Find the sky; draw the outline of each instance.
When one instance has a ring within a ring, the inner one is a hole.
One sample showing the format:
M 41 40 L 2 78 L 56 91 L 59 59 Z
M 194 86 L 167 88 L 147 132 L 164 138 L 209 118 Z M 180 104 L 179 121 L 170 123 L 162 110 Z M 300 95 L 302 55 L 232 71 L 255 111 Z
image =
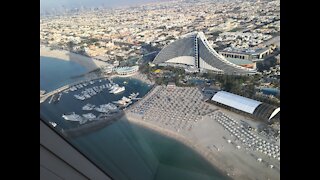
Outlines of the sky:
M 150 2 L 154 2 L 158 0 L 40 0 L 40 11 L 46 10 L 50 10 L 54 8 L 63 8 L 61 7 L 70 8 L 80 8 L 81 6 L 90 7 L 96 7 L 104 5 L 106 7 L 116 7 L 123 6 L 132 5 Z

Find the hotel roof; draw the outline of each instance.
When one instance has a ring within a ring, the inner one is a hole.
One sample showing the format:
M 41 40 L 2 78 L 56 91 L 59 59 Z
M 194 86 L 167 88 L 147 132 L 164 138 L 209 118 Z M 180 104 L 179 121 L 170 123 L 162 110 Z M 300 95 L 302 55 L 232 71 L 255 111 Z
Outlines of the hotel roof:
M 241 96 L 224 91 L 218 91 L 212 98 L 212 100 L 219 103 L 229 106 L 242 111 L 252 114 L 255 110 L 262 102 L 261 102 L 254 100 Z

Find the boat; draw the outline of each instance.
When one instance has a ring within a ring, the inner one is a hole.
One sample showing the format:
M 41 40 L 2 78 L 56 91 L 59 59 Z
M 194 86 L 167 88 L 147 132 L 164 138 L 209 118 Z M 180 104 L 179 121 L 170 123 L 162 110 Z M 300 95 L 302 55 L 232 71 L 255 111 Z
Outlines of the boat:
M 60 101 L 62 94 L 63 93 L 59 93 L 59 96 L 57 100 Z
M 122 83 L 126 84 L 129 82 L 125 81 Z
M 45 90 L 40 90 L 40 95 L 43 95 L 47 92 Z
M 111 83 L 107 83 L 106 86 L 107 89 L 111 88 L 112 84 Z
M 83 96 L 88 99 L 88 98 L 92 98 L 91 97 L 89 94 L 85 93 L 84 92 Z
M 138 94 L 139 96 L 139 92 L 135 93 L 131 93 L 129 97 L 130 99 L 134 99 L 137 98 Z
M 110 84 L 110 87 L 108 88 L 110 91 L 120 86 L 117 84 Z
M 72 91 L 76 91 L 78 89 L 74 86 L 73 86 L 69 89 Z
M 122 106 L 125 106 L 132 103 L 131 99 L 130 99 L 126 97 L 121 97 L 123 98 L 117 101 L 115 101 L 113 102 Z
M 121 87 L 117 87 L 109 91 L 109 93 L 117 94 L 118 93 L 125 91 L 125 87 L 123 86 Z
M 118 110 L 117 106 L 111 103 L 109 103 L 105 106 L 110 110 L 113 111 Z
M 54 127 L 58 126 L 57 125 L 57 123 L 53 122 L 50 121 L 49 123 Z
M 103 113 L 107 113 L 111 111 L 115 111 L 118 110 L 117 106 L 113 105 L 115 104 L 109 103 L 107 104 L 103 104 L 98 107 L 94 108 L 96 111 Z
M 86 119 L 90 120 L 89 121 L 94 119 L 97 117 L 95 115 L 91 113 L 89 113 L 81 115 Z
M 78 94 L 74 95 L 74 97 L 80 100 L 85 100 L 85 97 L 84 96 L 76 95 Z
M 132 100 L 128 98 L 124 96 L 123 95 L 122 100 L 124 100 L 126 102 L 130 102 Z
M 78 121 L 79 122 L 83 120 L 83 119 L 80 115 L 76 114 L 73 112 L 69 114 L 63 114 L 62 116 L 65 120 L 72 121 Z
M 89 104 L 89 103 L 82 107 L 82 110 L 89 111 L 89 110 L 93 110 L 95 107 L 95 105 Z
M 115 94 L 125 91 L 125 87 L 124 86 L 122 87 L 116 88 L 118 89 L 114 91 L 114 95 Z
M 128 102 L 124 105 L 125 108 L 131 104 L 132 104 L 132 101 Z

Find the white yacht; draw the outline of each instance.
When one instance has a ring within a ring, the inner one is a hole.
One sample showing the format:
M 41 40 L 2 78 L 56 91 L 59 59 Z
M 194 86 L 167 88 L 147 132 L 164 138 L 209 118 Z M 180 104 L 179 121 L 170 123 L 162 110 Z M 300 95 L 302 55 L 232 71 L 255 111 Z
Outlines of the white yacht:
M 118 89 L 113 92 L 115 94 L 125 91 L 125 87 L 124 86 L 122 87 L 116 88 Z
M 134 99 L 138 97 L 139 93 L 139 92 L 135 93 L 131 93 L 129 97 L 130 99 Z
M 95 115 L 91 113 L 89 113 L 81 115 L 86 119 L 90 120 L 89 121 L 94 119 L 97 117 Z
M 57 100 L 60 101 L 62 94 L 63 93 L 59 93 L 59 96 Z
M 54 127 L 58 126 L 57 125 L 57 123 L 53 122 L 50 121 L 49 123 Z
M 83 96 L 88 99 L 88 98 L 92 98 L 91 97 L 89 94 L 85 93 L 84 92 Z
M 98 107 L 94 108 L 96 111 L 103 113 L 108 113 L 108 112 L 117 110 L 117 106 L 113 105 L 115 104 L 109 103 L 107 104 L 103 104 Z
M 121 87 L 116 87 L 108 92 L 115 94 L 125 91 L 125 87 L 123 86 Z
M 95 107 L 95 105 L 89 104 L 89 103 L 82 107 L 82 110 L 89 111 L 89 110 L 93 110 Z
M 70 91 L 76 91 L 78 89 L 74 86 L 73 85 L 70 89 Z
M 130 99 L 126 97 L 121 97 L 123 98 L 117 101 L 114 101 L 114 103 L 124 106 L 125 106 L 132 103 L 131 99 Z
M 77 95 L 78 94 L 74 95 L 74 97 L 80 100 L 84 100 L 87 99 L 83 96 Z
M 109 91 L 113 91 L 114 89 L 119 87 L 119 85 L 117 84 L 113 84 L 111 85 L 110 83 Z
M 78 121 L 79 122 L 83 120 L 83 119 L 80 115 L 76 114 L 73 112 L 69 114 L 63 114 L 62 116 L 65 120 L 72 121 Z
M 111 88 L 112 84 L 111 83 L 107 83 L 106 86 L 107 89 Z

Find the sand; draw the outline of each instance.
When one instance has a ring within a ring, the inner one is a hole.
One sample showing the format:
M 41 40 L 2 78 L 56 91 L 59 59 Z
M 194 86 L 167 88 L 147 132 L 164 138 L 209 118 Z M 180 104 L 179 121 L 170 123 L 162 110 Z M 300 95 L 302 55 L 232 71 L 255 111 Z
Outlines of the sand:
M 263 163 L 257 161 L 257 157 L 268 160 L 262 153 L 245 149 L 240 143 L 241 148 L 237 149 L 234 144 L 230 144 L 226 141 L 229 139 L 233 141 L 235 137 L 231 137 L 228 131 L 223 128 L 218 122 L 207 115 L 200 120 L 191 131 L 187 132 L 182 131 L 176 132 L 169 128 L 161 127 L 160 126 L 147 121 L 142 120 L 142 116 L 130 112 L 130 109 L 139 103 L 139 101 L 132 106 L 125 110 L 126 116 L 129 121 L 133 123 L 136 123 L 145 127 L 151 129 L 169 137 L 173 138 L 183 143 L 196 151 L 224 173 L 229 175 L 231 178 L 239 180 L 252 179 L 266 180 L 270 179 L 275 180 L 280 179 L 280 169 L 271 169 Z M 245 118 L 225 110 L 223 110 L 219 107 L 215 106 L 217 108 L 227 114 L 230 115 L 236 119 L 245 119 Z M 270 160 L 271 163 L 275 165 L 275 167 L 279 167 L 281 163 L 274 160 Z M 145 97 L 150 96 L 154 91 L 150 91 Z
M 91 71 L 99 68 L 103 66 L 107 65 L 107 63 L 102 61 L 96 60 L 92 58 L 77 54 L 63 50 L 52 50 L 48 47 L 40 47 L 40 56 L 42 56 L 56 58 L 67 61 L 71 61 L 77 63 L 81 65 L 87 69 L 87 71 Z
M 130 122 L 138 124 L 142 126 L 158 132 L 168 137 L 173 138 L 181 142 L 189 147 L 193 149 L 201 155 L 221 171 L 229 175 L 232 179 L 246 180 L 253 179 L 251 180 L 259 179 L 263 180 L 274 179 L 272 180 L 280 179 L 280 173 L 273 169 L 267 167 L 260 163 L 254 158 L 247 154 L 244 149 L 236 149 L 233 144 L 229 144 L 225 139 L 221 138 L 224 136 L 228 138 L 229 134 L 215 121 L 211 120 L 213 119 L 206 118 L 197 125 L 188 135 L 172 131 L 155 125 L 148 122 L 144 121 L 138 116 L 126 111 L 126 117 Z M 215 149 L 219 147 L 219 151 Z M 206 147 L 211 146 L 211 149 Z

